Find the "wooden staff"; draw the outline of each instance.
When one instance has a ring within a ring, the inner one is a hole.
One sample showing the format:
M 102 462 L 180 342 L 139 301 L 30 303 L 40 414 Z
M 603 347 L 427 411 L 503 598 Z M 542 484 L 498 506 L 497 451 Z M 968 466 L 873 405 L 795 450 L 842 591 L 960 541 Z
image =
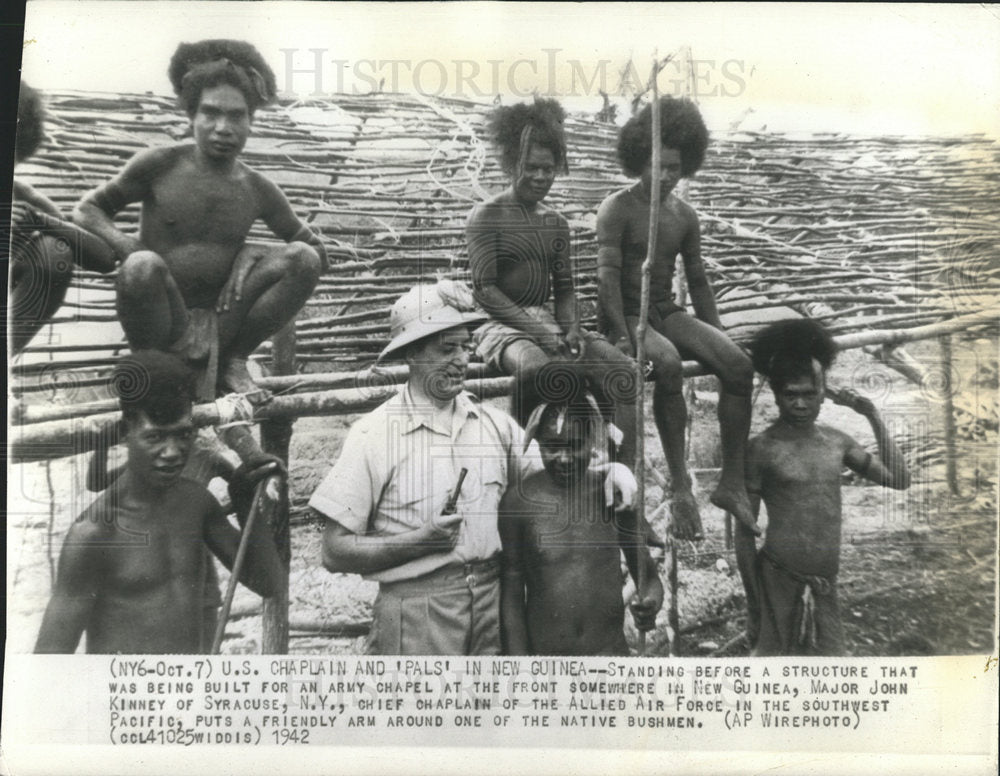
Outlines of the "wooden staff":
M 641 285 L 640 308 L 636 332 L 636 351 L 635 378 L 640 390 L 636 406 L 635 462 L 634 471 L 637 483 L 636 503 L 637 525 L 645 524 L 645 436 L 644 432 L 645 378 L 645 337 L 649 312 L 650 276 L 656 249 L 660 200 L 660 169 L 661 165 L 660 120 L 657 77 L 662 65 L 655 59 L 651 74 L 652 104 L 651 150 L 652 182 L 650 193 L 650 209 L 647 252 L 641 267 Z M 646 579 L 646 566 L 640 554 L 637 564 L 637 596 L 641 602 Z M 646 640 L 645 632 L 640 630 L 638 634 L 638 650 L 640 655 L 645 654 Z M 645 534 L 641 540 L 645 549 Z
M 266 493 L 270 482 L 278 478 L 273 477 L 267 477 L 256 486 L 252 505 L 242 532 L 236 556 L 234 560 L 226 592 L 216 627 L 211 649 L 211 654 L 219 654 L 224 633 L 231 609 L 233 599 L 248 547 L 250 536 L 259 513 L 264 510 L 265 504 L 271 500 Z
M 289 576 L 291 553 L 288 489 L 283 487 L 273 513 L 272 526 L 276 546 L 281 564 L 281 577 L 276 595 L 264 600 L 262 608 L 262 654 L 287 654 L 289 633 Z M 288 417 L 261 424 L 261 441 L 265 451 L 281 458 L 289 470 L 289 453 L 293 421 Z M 294 323 L 289 323 L 271 339 L 274 344 L 272 356 L 273 371 L 280 375 L 290 375 L 296 372 L 296 334 Z M 282 397 L 276 397 L 272 401 L 278 401 Z
M 942 358 L 943 373 L 942 378 L 944 422 L 946 477 L 950 492 L 955 496 L 960 496 L 960 491 L 957 470 L 956 437 L 955 409 L 953 396 L 955 385 L 953 378 L 953 364 L 951 338 L 947 333 L 939 339 Z

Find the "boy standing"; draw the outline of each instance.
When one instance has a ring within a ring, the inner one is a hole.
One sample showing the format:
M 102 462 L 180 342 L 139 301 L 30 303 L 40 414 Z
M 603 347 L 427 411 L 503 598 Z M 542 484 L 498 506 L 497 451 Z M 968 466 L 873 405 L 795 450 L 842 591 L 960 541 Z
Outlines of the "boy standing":
M 836 578 L 839 569 L 842 519 L 840 483 L 843 467 L 887 488 L 906 489 L 910 481 L 904 458 L 891 439 L 872 402 L 849 391 L 841 392 L 853 408 L 869 420 L 877 442 L 879 455 L 875 458 L 847 434 L 816 422 L 824 397 L 825 373 L 834 358 L 835 346 L 828 332 L 808 318 L 772 323 L 756 336 L 752 346 L 755 368 L 769 378 L 780 416 L 766 431 L 750 440 L 747 459 L 747 486 L 755 516 L 762 500 L 767 509 L 768 521 L 764 545 L 758 550 L 751 530 L 740 524 L 735 538 L 738 564 L 747 594 L 752 655 L 762 656 L 785 655 L 844 655 L 845 647 L 839 612 Z
M 87 653 L 205 653 L 213 634 L 204 632 L 203 619 L 207 569 L 206 544 L 227 567 L 231 567 L 240 542 L 239 534 L 226 518 L 215 498 L 201 485 L 182 476 L 196 432 L 192 421 L 193 373 L 176 356 L 156 351 L 140 351 L 122 360 L 116 368 L 116 385 L 134 388 L 119 391 L 129 453 L 125 472 L 70 526 L 61 551 L 55 589 L 47 607 L 36 646 L 36 653 L 74 653 L 82 633 L 87 633 Z M 262 596 L 273 595 L 282 567 L 267 526 L 258 521 L 254 526 L 240 580 Z M 247 518 L 255 482 L 279 471 L 277 463 L 269 461 L 253 469 L 240 467 L 230 484 L 230 493 L 241 523 Z
M 596 449 L 606 441 L 601 414 L 593 398 L 580 396 L 563 403 L 541 404 L 533 411 L 526 434 L 526 444 L 536 437 L 545 470 L 530 475 L 505 493 L 499 507 L 499 524 L 502 546 L 501 573 L 501 629 L 505 654 L 584 655 L 629 655 L 622 628 L 625 608 L 622 599 L 620 552 L 624 552 L 632 576 L 638 581 L 640 563 L 645 565 L 645 582 L 631 608 L 638 630 L 651 630 L 663 601 L 663 588 L 646 544 L 644 525 L 639 525 L 633 510 L 616 513 L 605 504 L 601 478 L 587 468 Z
M 111 244 L 122 263 L 118 277 L 117 310 L 131 349 L 167 349 L 200 366 L 199 399 L 214 399 L 217 390 L 261 396 L 247 372 L 246 358 L 261 342 L 293 319 L 313 290 L 327 262 L 321 241 L 296 215 L 276 184 L 238 160 L 250 134 L 255 109 L 275 97 L 275 76 L 254 47 L 242 41 L 212 40 L 180 45 L 172 58 L 169 74 L 181 105 L 189 115 L 195 143 L 146 149 L 135 155 L 115 178 L 87 196 L 73 213 L 76 222 Z M 139 239 L 119 232 L 111 220 L 126 204 L 142 202 Z M 275 247 L 245 242 L 252 226 L 259 218 L 287 245 Z

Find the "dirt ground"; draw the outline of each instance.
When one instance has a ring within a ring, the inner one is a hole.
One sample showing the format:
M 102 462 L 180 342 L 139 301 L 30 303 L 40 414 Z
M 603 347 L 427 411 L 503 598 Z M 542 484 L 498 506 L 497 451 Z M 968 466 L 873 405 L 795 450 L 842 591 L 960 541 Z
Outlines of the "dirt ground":
M 874 399 L 907 454 L 914 483 L 907 492 L 888 491 L 844 476 L 844 521 L 839 597 L 851 655 L 977 654 L 995 651 L 995 581 L 997 550 L 997 344 L 994 339 L 956 339 L 952 382 L 958 392 L 958 495 L 949 490 L 943 451 L 943 406 L 940 383 L 918 387 L 861 352 L 843 353 L 830 376 L 830 383 L 851 386 Z M 351 653 L 361 650 L 376 586 L 352 575 L 330 574 L 321 568 L 319 557 L 321 526 L 307 517 L 304 502 L 336 458 L 351 417 L 301 419 L 295 423 L 291 454 L 293 512 L 290 608 L 292 653 Z M 680 616 L 680 655 L 745 655 L 745 600 L 732 551 L 726 548 L 722 514 L 707 503 L 719 463 L 713 381 L 702 377 L 694 382 L 690 459 L 706 531 L 703 543 L 680 543 L 677 603 Z M 8 469 L 8 650 L 30 652 L 49 594 L 55 561 L 67 526 L 93 496 L 82 487 L 86 456 L 50 462 L 13 466 Z M 229 653 L 254 653 L 260 651 L 260 599 L 240 587 L 223 650 Z M 874 441 L 866 422 L 850 411 L 827 402 L 820 420 L 850 433 L 873 450 Z M 753 433 L 761 431 L 775 415 L 771 393 L 764 387 L 755 395 Z M 647 654 L 668 655 L 667 603 L 647 644 Z M 936 342 L 909 345 L 907 350 L 933 373 L 940 356 Z M 651 419 L 647 420 L 647 449 L 655 467 L 667 471 Z M 662 494 L 651 478 L 647 485 L 647 510 L 659 504 Z M 654 525 L 662 536 L 667 528 L 662 518 Z M 626 632 L 633 645 L 636 635 L 627 621 Z

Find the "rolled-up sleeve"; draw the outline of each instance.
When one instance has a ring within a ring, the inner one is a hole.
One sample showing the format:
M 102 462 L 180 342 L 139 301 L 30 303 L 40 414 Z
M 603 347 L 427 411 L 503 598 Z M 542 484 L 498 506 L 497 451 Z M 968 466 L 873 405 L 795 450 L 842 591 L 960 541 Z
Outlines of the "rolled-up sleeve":
M 325 516 L 334 520 L 353 533 L 362 534 L 368 531 L 370 517 L 376 507 L 382 488 L 380 467 L 372 454 L 369 435 L 362 424 L 355 424 L 349 432 L 336 464 L 321 482 L 309 500 L 309 506 Z

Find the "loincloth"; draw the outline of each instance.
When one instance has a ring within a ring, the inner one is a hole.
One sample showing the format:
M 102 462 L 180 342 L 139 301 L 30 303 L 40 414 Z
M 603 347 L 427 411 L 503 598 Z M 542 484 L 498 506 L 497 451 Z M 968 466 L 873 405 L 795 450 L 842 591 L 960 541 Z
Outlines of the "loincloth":
M 509 345 L 519 340 L 536 341 L 530 334 L 494 319 L 490 319 L 475 331 L 473 337 L 479 355 L 485 363 L 498 370 L 503 372 L 502 361 L 503 353 Z M 550 310 L 544 306 L 526 306 L 521 308 L 533 321 L 561 328 Z M 583 330 L 582 334 L 585 342 L 605 339 L 603 335 Z
M 181 336 L 167 350 L 181 357 L 197 372 L 196 399 L 200 401 L 213 401 L 216 397 L 216 388 L 219 366 L 219 354 L 218 315 L 213 308 L 193 308 L 188 310 L 187 326 Z
M 775 561 L 771 555 L 762 549 L 757 553 L 754 571 L 757 583 L 758 605 L 756 628 L 757 634 L 752 654 L 756 656 L 801 655 L 841 656 L 845 653 L 843 631 L 840 619 L 836 579 L 811 575 L 802 575 Z

